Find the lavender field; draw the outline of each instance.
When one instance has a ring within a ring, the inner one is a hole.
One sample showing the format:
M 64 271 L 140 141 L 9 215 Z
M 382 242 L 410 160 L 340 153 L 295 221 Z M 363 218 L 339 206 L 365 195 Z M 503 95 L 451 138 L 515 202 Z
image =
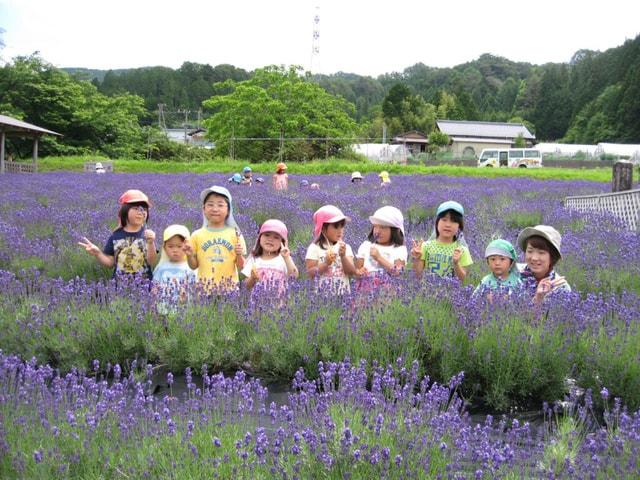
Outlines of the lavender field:
M 567 212 L 561 204 L 564 196 L 606 192 L 610 185 L 589 182 L 467 178 L 435 176 L 394 177 L 391 188 L 380 189 L 373 174 L 354 187 L 347 176 L 291 177 L 288 192 L 275 194 L 269 186 L 233 187 L 236 220 L 251 246 L 261 223 L 271 217 L 287 223 L 294 261 L 303 272 L 305 249 L 311 240 L 313 211 L 327 202 L 338 206 L 353 219 L 346 228 L 346 241 L 356 250 L 369 231 L 368 216 L 385 204 L 403 210 L 408 241 L 429 237 L 437 204 L 452 199 L 465 205 L 465 235 L 474 261 L 465 284 L 426 276 L 418 281 L 409 270 L 393 282 L 393 294 L 385 301 L 361 302 L 351 296 L 319 296 L 304 275 L 292 285 L 285 307 L 242 290 L 222 299 L 195 295 L 173 315 L 159 315 L 147 284 L 118 285 L 76 242 L 85 235 L 101 246 L 117 223 L 117 197 L 130 187 L 145 191 L 153 203 L 148 226 L 160 236 L 165 227 L 176 222 L 196 230 L 202 222 L 198 193 L 210 184 L 228 184 L 224 175 L 97 175 L 54 173 L 34 175 L 6 175 L 0 185 L 0 472 L 2 478 L 438 478 L 631 478 L 640 475 L 637 459 L 640 430 L 640 400 L 640 243 L 637 234 L 625 231 L 612 217 Z M 488 270 L 481 256 L 487 243 L 497 236 L 514 242 L 520 229 L 541 223 L 555 226 L 563 234 L 563 259 L 557 268 L 575 290 L 547 304 L 542 315 L 534 313 L 526 295 L 489 303 L 470 294 Z M 473 426 L 461 400 L 501 412 L 516 407 L 543 408 L 547 421 L 542 429 L 497 421 Z M 202 372 L 202 380 L 192 383 L 186 400 L 150 395 L 152 364 L 177 372 Z M 265 405 L 265 387 L 244 377 L 248 374 L 264 380 L 295 380 L 288 405 Z M 569 377 L 588 393 L 581 399 L 570 399 L 571 415 L 557 402 L 566 396 Z M 321 184 L 319 191 L 298 186 L 301 178 Z

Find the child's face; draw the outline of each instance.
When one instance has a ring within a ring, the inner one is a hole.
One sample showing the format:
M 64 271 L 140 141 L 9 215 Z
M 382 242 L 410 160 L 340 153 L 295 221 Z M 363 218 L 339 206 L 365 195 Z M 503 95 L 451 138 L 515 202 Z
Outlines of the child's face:
M 229 208 L 225 197 L 214 194 L 210 194 L 205 201 L 203 208 L 204 213 L 210 227 L 217 228 L 224 226 L 227 217 L 229 213 Z
M 512 260 L 511 258 L 500 255 L 490 255 L 487 260 L 488 265 L 492 273 L 497 277 L 503 279 L 507 277 L 511 266 Z
M 537 279 L 544 278 L 549 272 L 551 265 L 551 256 L 548 251 L 533 247 L 533 246 L 528 243 L 525 252 L 525 261 L 529 268 Z
M 326 224 L 323 228 L 323 233 L 331 243 L 335 243 L 339 241 L 343 238 L 344 235 L 345 221 L 344 220 L 334 223 Z
M 274 232 L 266 232 L 260 235 L 260 246 L 264 252 L 272 253 L 276 253 L 280 251 L 283 241 L 282 237 L 278 234 Z
M 244 175 L 245 178 L 250 179 L 252 176 L 252 172 L 245 172 Z
M 448 242 L 452 242 L 454 238 L 458 233 L 459 229 L 459 223 L 455 222 L 451 217 L 450 213 L 446 213 L 438 222 L 437 226 L 437 230 L 438 234 L 437 239 L 441 241 Z
M 184 244 L 185 240 L 181 235 L 175 235 L 164 242 L 164 249 L 167 256 L 170 261 L 175 263 L 183 261 L 185 255 L 182 249 Z
M 134 205 L 129 208 L 127 215 L 127 224 L 128 226 L 137 228 L 142 227 L 145 223 L 147 218 L 148 212 L 146 208 L 140 205 Z
M 391 227 L 387 226 L 373 224 L 373 235 L 376 243 L 383 245 L 387 245 L 391 243 L 391 238 L 392 234 L 391 231 Z

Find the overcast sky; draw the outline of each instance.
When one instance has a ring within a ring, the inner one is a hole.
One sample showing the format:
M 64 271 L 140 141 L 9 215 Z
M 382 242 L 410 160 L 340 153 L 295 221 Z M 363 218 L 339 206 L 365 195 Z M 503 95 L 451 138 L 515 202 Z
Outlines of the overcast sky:
M 59 67 L 126 68 L 161 65 L 176 68 L 186 61 L 215 65 L 226 63 L 249 70 L 271 64 L 300 65 L 313 71 L 327 74 L 341 71 L 373 76 L 402 70 L 419 62 L 432 67 L 448 67 L 476 59 L 485 52 L 515 60 L 539 64 L 549 62 L 567 62 L 578 49 L 604 50 L 618 46 L 640 33 L 640 2 L 636 0 L 609 0 L 605 3 L 580 0 L 536 0 L 529 2 L 486 0 L 399 0 L 380 2 L 337 0 L 192 0 L 188 1 L 138 0 L 0 0 L 0 26 L 5 47 L 0 53 L 3 61 L 38 51 L 45 60 Z M 319 13 L 319 55 L 311 57 L 315 12 Z

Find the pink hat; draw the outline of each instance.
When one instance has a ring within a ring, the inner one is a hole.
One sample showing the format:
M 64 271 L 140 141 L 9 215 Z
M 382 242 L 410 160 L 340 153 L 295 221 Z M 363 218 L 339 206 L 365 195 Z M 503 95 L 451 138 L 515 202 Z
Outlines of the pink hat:
M 322 230 L 323 225 L 327 223 L 335 223 L 341 221 L 341 220 L 350 221 L 350 218 L 344 215 L 342 211 L 337 207 L 332 205 L 325 205 L 317 210 L 313 215 L 314 227 L 314 238 L 318 238 Z
M 400 210 L 392 206 L 384 206 L 376 211 L 373 215 L 369 217 L 370 222 L 375 225 L 375 224 L 385 226 L 398 228 L 404 234 L 404 220 L 403 215 Z
M 268 232 L 277 233 L 284 241 L 285 246 L 288 240 L 288 230 L 286 226 L 282 221 L 275 219 L 269 219 L 264 222 L 260 228 L 259 232 L 259 236 L 264 233 Z

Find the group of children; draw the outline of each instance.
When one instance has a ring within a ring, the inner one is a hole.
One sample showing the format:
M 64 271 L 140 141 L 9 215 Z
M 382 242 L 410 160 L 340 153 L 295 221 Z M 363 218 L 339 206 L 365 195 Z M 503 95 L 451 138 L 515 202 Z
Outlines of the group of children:
M 176 286 L 184 282 L 199 281 L 207 291 L 220 293 L 238 289 L 241 277 L 248 290 L 258 284 L 270 289 L 280 298 L 286 290 L 288 279 L 300 276 L 288 247 L 288 229 L 282 221 L 275 219 L 267 220 L 260 226 L 255 245 L 248 256 L 245 240 L 235 221 L 232 196 L 225 187 L 213 186 L 200 192 L 203 220 L 202 227 L 191 234 L 183 225 L 171 225 L 164 230 L 159 262 L 152 271 L 157 255 L 154 232 L 147 227 L 151 203 L 146 195 L 138 190 L 128 190 L 119 199 L 118 225 L 102 251 L 85 237 L 80 244 L 104 266 L 115 267 L 115 273 L 141 274 L 150 278 L 159 286 L 172 287 L 171 298 L 178 296 Z M 313 214 L 313 240 L 305 253 L 305 268 L 307 275 L 315 280 L 320 292 L 350 293 L 350 279 L 355 278 L 356 292 L 374 292 L 392 276 L 402 274 L 410 254 L 405 243 L 404 217 L 400 210 L 392 206 L 384 206 L 369 217 L 371 226 L 368 236 L 355 253 L 344 240 L 345 225 L 351 220 L 336 206 L 326 204 Z M 494 240 L 486 248 L 485 257 L 491 273 L 484 277 L 474 294 L 510 293 L 521 288 L 531 288 L 537 302 L 552 290 L 571 290 L 565 279 L 555 274 L 554 266 L 560 259 L 560 234 L 552 227 L 540 225 L 525 229 L 519 234 L 518 243 L 525 253 L 526 265 L 518 266 L 516 251 L 511 243 L 503 239 Z M 438 206 L 433 231 L 428 240 L 412 241 L 410 253 L 415 274 L 419 276 L 425 271 L 444 277 L 453 277 L 464 280 L 473 261 L 464 237 L 464 208 L 456 201 L 447 201 Z

